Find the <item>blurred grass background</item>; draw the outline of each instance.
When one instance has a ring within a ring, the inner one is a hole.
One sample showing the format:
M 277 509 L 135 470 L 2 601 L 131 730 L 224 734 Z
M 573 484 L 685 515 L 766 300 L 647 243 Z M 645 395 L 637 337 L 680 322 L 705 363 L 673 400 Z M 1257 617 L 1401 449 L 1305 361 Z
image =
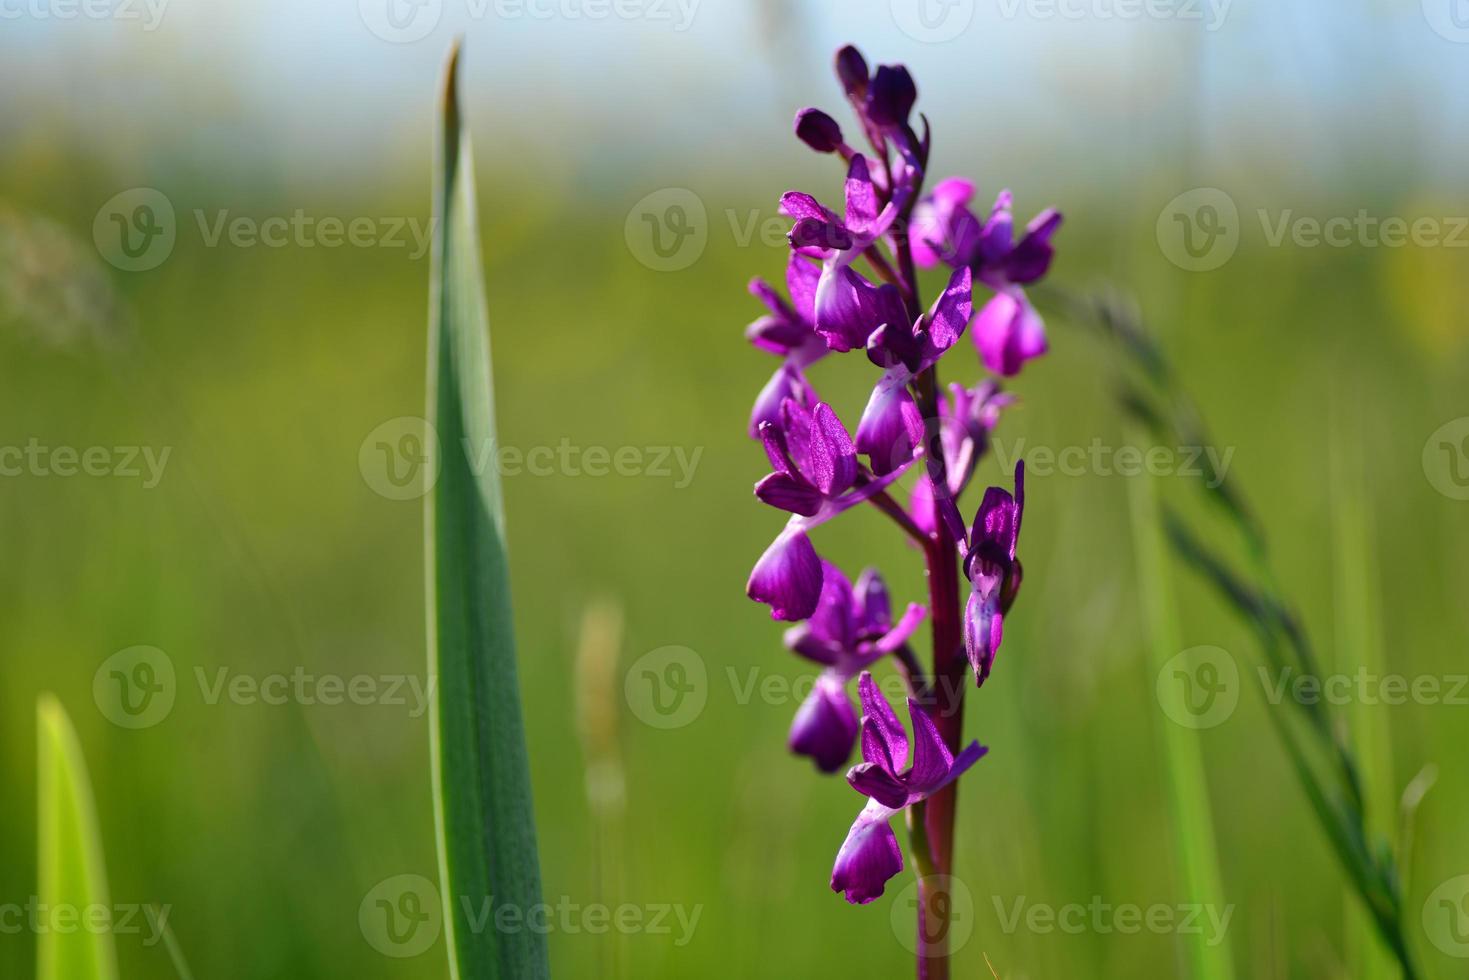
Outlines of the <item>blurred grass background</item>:
M 164 479 L 0 477 L 0 902 L 24 902 L 34 889 L 34 699 L 53 689 L 74 715 L 94 776 L 115 901 L 165 903 L 198 977 L 444 977 L 442 945 L 413 960 L 386 959 L 366 944 L 356 921 L 362 896 L 387 876 L 435 873 L 425 723 L 401 707 L 207 705 L 193 673 L 423 674 L 421 506 L 376 495 L 358 470 L 358 447 L 380 423 L 422 413 L 427 262 L 389 248 L 206 248 L 192 213 L 428 217 L 428 127 L 438 46 L 413 47 L 407 122 L 381 126 L 377 169 L 328 137 L 299 171 L 271 157 L 271 132 L 219 95 L 181 95 L 177 117 L 150 116 L 155 143 L 93 142 L 79 134 L 95 103 L 47 102 L 55 116 L 8 105 L 0 188 L 0 445 L 171 447 Z M 651 150 L 635 127 L 534 141 L 537 104 L 582 119 L 617 93 L 523 81 L 502 129 L 493 85 L 470 86 L 503 442 L 506 446 L 673 446 L 702 451 L 694 479 L 518 475 L 504 481 L 545 896 L 552 902 L 701 906 L 694 936 L 551 934 L 557 976 L 605 975 L 610 947 L 623 977 L 905 975 L 912 964 L 888 926 L 893 896 L 852 909 L 826 889 L 831 860 L 861 799 L 784 751 L 793 703 L 740 702 L 730 678 L 803 675 L 770 620 L 741 594 L 747 571 L 780 523 L 748 493 L 765 464 L 743 432 L 751 398 L 774 365 L 739 336 L 758 308 L 743 290 L 750 275 L 778 276 L 784 249 L 739 241 L 727 216 L 771 218 L 779 192 L 797 186 L 834 200 L 838 173 L 785 144 L 794 107 L 839 102 L 821 68 L 832 46 L 819 26 L 714 69 L 719 83 L 739 90 L 800 53 L 799 84 L 737 109 L 754 141 L 720 154 L 667 131 L 714 128 L 724 108 L 703 76 L 686 98 L 665 93 Z M 1317 179 L 1290 159 L 1287 118 L 1253 120 L 1271 168 L 1221 170 L 1187 130 L 1172 132 L 1146 96 L 1124 104 L 1134 123 L 1099 146 L 1088 130 L 1041 124 L 1010 143 L 985 144 L 986 107 L 951 93 L 933 113 L 942 169 L 1013 185 L 1024 217 L 1053 202 L 1067 212 L 1053 282 L 1078 290 L 1113 283 L 1135 296 L 1164 341 L 1266 528 L 1278 573 L 1331 662 L 1335 643 L 1331 513 L 1333 437 L 1364 459 L 1385 664 L 1405 676 L 1466 673 L 1469 505 L 1437 493 L 1420 460 L 1429 433 L 1469 410 L 1466 252 L 1450 248 L 1268 247 L 1253 212 L 1448 216 L 1464 208 L 1416 143 Z M 975 894 L 974 937 L 958 955 L 961 975 L 1019 977 L 1175 975 L 1177 936 L 1005 932 L 998 906 L 1180 903 L 1159 782 L 1161 725 L 1136 594 L 1125 477 L 1032 475 L 1022 549 L 1027 579 L 993 681 L 969 704 L 967 729 L 993 749 L 962 791 L 958 875 Z M 1184 642 L 1228 649 L 1248 681 L 1237 713 L 1201 736 L 1238 972 L 1249 977 L 1344 977 L 1345 883 L 1265 722 L 1250 636 L 1181 568 L 1177 578 Z M 572 672 L 584 604 L 607 594 L 625 609 L 624 664 L 667 644 L 692 648 L 709 670 L 708 706 L 687 728 L 658 731 L 626 711 L 620 670 L 605 697 L 621 712 L 627 818 L 607 834 L 588 803 Z M 1469 868 L 1463 833 L 1469 706 L 1373 706 L 1392 733 L 1393 795 L 1427 761 L 1441 773 L 1419 816 L 1407 905 Z M 1110 351 L 1053 313 L 1053 352 L 1014 383 L 1022 400 L 997 433 L 1003 447 L 1123 446 Z M 1154 238 L 1158 212 L 1181 190 L 1212 183 L 1237 197 L 1245 229 L 1238 254 L 1214 272 L 1186 273 L 1167 261 Z M 179 243 L 158 269 L 126 274 L 99 260 L 89 233 L 101 203 L 134 185 L 162 188 L 179 214 Z M 93 706 L 92 674 L 109 654 L 139 643 L 163 648 L 179 670 L 179 700 L 166 722 L 140 732 L 116 728 Z M 630 208 L 668 185 L 691 188 L 709 211 L 709 246 L 687 270 L 657 273 L 640 263 L 623 234 Z M 819 533 L 818 547 L 849 572 L 877 563 L 901 600 L 920 598 L 920 560 L 877 515 L 858 512 Z M 872 371 L 835 357 L 815 370 L 817 383 L 854 426 Z M 874 60 L 908 59 L 927 93 L 926 54 L 887 23 L 858 36 Z M 1187 118 L 1213 120 L 1182 40 L 1169 47 Z M 165 951 L 122 936 L 123 976 L 169 976 Z M 35 936 L 0 934 L 0 976 L 32 974 Z M 1085 81 L 1048 62 L 1033 68 L 1039 90 L 1086 103 Z M 318 95 L 294 106 L 278 131 L 296 136 L 335 109 Z M 509 47 L 492 33 L 468 38 L 470 76 Z M 1420 955 L 1443 976 L 1456 966 L 1419 937 Z M 598 56 L 623 66 L 643 55 L 612 46 Z M 1009 481 L 991 456 L 976 483 Z M 979 375 L 967 349 L 950 359 Z M 1333 429 L 1333 404 L 1355 424 Z

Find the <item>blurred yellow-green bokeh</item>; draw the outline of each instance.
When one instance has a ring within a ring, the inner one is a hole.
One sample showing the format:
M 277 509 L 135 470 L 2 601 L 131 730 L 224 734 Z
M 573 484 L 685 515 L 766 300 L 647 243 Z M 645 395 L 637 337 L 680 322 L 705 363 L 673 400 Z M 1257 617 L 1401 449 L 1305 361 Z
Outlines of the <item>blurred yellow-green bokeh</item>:
M 1280 588 L 1295 600 L 1327 664 L 1366 643 L 1396 676 L 1436 679 L 1440 693 L 1391 704 L 1353 692 L 1342 710 L 1390 742 L 1390 797 L 1435 763 L 1404 870 L 1413 943 L 1433 976 L 1458 976 L 1461 948 L 1433 932 L 1439 886 L 1467 873 L 1469 665 L 1469 202 L 1464 193 L 1469 35 L 1451 2 L 1184 3 L 694 2 L 358 3 L 0 2 L 0 905 L 23 910 L 35 889 L 35 698 L 52 690 L 73 716 L 93 774 L 114 903 L 162 905 L 198 978 L 447 977 L 442 938 L 415 957 L 384 956 L 358 914 L 383 880 L 436 873 L 426 723 L 414 698 L 425 672 L 421 502 L 397 491 L 377 453 L 423 413 L 429 257 L 424 253 L 438 66 L 454 34 L 465 35 L 464 103 L 475 141 L 518 639 L 553 971 L 559 977 L 905 976 L 912 971 L 903 877 L 874 905 L 850 908 L 826 887 L 832 858 L 862 797 L 786 752 L 785 733 L 808 673 L 742 586 L 781 519 L 750 496 L 764 456 L 744 435 L 749 404 L 774 364 L 743 341 L 751 275 L 779 276 L 786 250 L 775 200 L 793 187 L 836 201 L 841 171 L 788 136 L 797 107 L 842 108 L 828 58 L 846 40 L 914 70 L 935 135 L 935 175 L 970 175 L 984 198 L 1012 186 L 1022 219 L 1051 204 L 1066 212 L 1051 282 L 1070 291 L 1114 290 L 1133 299 L 1160 338 L 1266 531 Z M 1165 726 L 1142 624 L 1126 475 L 1091 454 L 1127 445 L 1115 353 L 1049 303 L 1052 355 L 1027 367 L 978 480 L 1008 483 L 1004 462 L 1031 457 L 1022 590 L 993 679 L 969 703 L 966 729 L 992 752 L 962 784 L 957 871 L 972 895 L 955 975 L 1044 978 L 1180 976 L 1178 927 L 1124 930 L 1094 906 L 1187 907 L 1169 837 L 1161 752 Z M 1238 708 L 1200 734 L 1235 968 L 1249 978 L 1345 978 L 1360 928 L 1353 897 L 1269 727 L 1254 638 L 1183 566 L 1173 566 L 1184 646 L 1223 647 L 1241 674 Z M 856 512 L 818 532 L 822 553 L 851 573 L 877 563 L 900 600 L 921 599 L 921 559 L 877 513 Z M 702 706 L 670 729 L 640 701 L 635 661 L 685 647 Z M 142 661 L 172 671 L 174 702 L 159 719 L 119 713 L 112 676 Z M 855 355 L 822 362 L 813 378 L 852 426 L 874 372 Z M 144 923 L 117 938 L 123 977 L 171 976 L 169 957 Z M 0 914 L 0 977 L 33 976 L 36 934 Z M 1342 471 L 1363 481 L 1362 548 L 1340 568 Z M 1086 907 L 1081 927 L 1035 927 L 1014 909 Z M 323 677 L 376 693 L 324 704 Z M 1347 637 L 1367 590 L 1374 635 Z M 1182 460 L 1155 487 L 1182 497 Z M 968 345 L 948 361 L 979 377 Z

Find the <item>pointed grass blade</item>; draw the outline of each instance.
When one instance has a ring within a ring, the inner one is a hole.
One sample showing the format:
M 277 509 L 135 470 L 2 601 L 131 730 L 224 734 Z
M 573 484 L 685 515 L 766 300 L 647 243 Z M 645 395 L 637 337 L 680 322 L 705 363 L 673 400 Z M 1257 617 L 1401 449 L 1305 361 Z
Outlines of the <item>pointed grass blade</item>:
M 65 710 L 53 696 L 43 695 L 38 701 L 38 903 L 42 908 L 82 910 L 96 906 L 111 909 L 101 838 L 91 784 L 78 737 Z M 118 980 L 114 935 L 110 930 L 66 929 L 39 930 L 37 960 L 39 980 Z
M 544 935 L 532 929 L 497 932 L 486 909 L 515 906 L 523 916 L 540 903 L 539 872 L 516 666 L 501 490 L 494 467 L 473 468 L 464 447 L 494 445 L 495 429 L 487 308 L 482 280 L 471 152 L 457 103 L 458 46 L 446 69 L 436 170 L 434 248 L 431 290 L 428 417 L 437 430 L 442 458 L 440 476 L 426 500 L 426 573 L 430 670 L 438 685 L 431 712 L 432 764 L 440 875 L 451 976 L 459 980 L 535 980 L 549 976 Z

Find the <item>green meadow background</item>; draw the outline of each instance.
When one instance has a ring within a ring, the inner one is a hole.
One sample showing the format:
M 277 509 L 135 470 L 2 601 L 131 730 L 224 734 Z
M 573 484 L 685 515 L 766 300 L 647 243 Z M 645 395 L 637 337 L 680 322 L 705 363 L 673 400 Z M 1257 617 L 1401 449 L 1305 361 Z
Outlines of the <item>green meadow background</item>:
M 333 124 L 331 100 L 304 90 L 274 125 L 231 101 L 227 79 L 184 93 L 179 74 L 117 56 L 91 70 L 136 85 L 146 138 L 100 122 L 102 107 L 49 92 L 46 112 L 7 106 L 0 157 L 0 446 L 147 447 L 170 452 L 161 479 L 22 474 L 0 481 L 0 904 L 24 904 L 35 889 L 35 696 L 53 690 L 73 715 L 93 773 L 114 902 L 162 904 L 198 978 L 446 977 L 443 939 L 417 958 L 384 957 L 363 936 L 358 906 L 384 878 L 436 874 L 425 721 L 406 705 L 210 704 L 196 674 L 424 675 L 421 502 L 379 495 L 358 454 L 378 425 L 423 412 L 428 260 L 400 247 L 209 247 L 194 213 L 428 219 L 431 117 L 441 34 L 418 44 L 368 159 L 324 135 L 311 166 L 293 168 L 268 155 L 272 141 Z M 698 462 L 686 487 L 673 475 L 510 474 L 504 478 L 520 663 L 545 896 L 555 906 L 680 906 L 694 927 L 593 934 L 585 915 L 549 936 L 553 971 L 560 977 L 904 976 L 912 965 L 892 924 L 903 878 L 872 906 L 851 908 L 826 888 L 831 860 L 862 798 L 784 750 L 794 700 L 741 695 L 750 679 L 809 680 L 762 609 L 743 598 L 744 577 L 781 522 L 749 495 L 764 456 L 744 435 L 750 401 L 775 364 L 740 336 L 757 311 L 746 280 L 780 274 L 785 250 L 739 233 L 792 186 L 835 200 L 839 171 L 787 144 L 787 120 L 799 104 L 838 105 L 821 65 L 842 35 L 814 27 L 773 51 L 752 35 L 683 98 L 669 92 L 646 123 L 570 127 L 618 95 L 534 66 L 506 98 L 494 65 L 510 44 L 487 30 L 468 34 L 466 100 L 474 130 L 501 440 L 505 447 L 676 447 Z M 1295 600 L 1327 663 L 1365 644 L 1396 674 L 1469 674 L 1469 502 L 1439 492 L 1422 459 L 1430 434 L 1469 413 L 1469 251 L 1455 247 L 1271 246 L 1255 214 L 1420 216 L 1464 214 L 1462 186 L 1411 140 L 1386 149 L 1357 132 L 1329 174 L 1291 155 L 1291 121 L 1265 112 L 1244 124 L 1268 166 L 1215 165 L 1208 98 L 1164 96 L 1190 125 L 1161 124 L 1147 86 L 1117 93 L 1130 125 L 1108 134 L 1041 123 L 1007 142 L 985 120 L 990 105 L 952 93 L 932 108 L 940 169 L 1014 186 L 1022 218 L 1052 203 L 1067 213 L 1051 283 L 1072 291 L 1116 290 L 1133 298 L 1169 353 L 1265 529 L 1280 587 Z M 956 975 L 1013 978 L 1179 976 L 1177 934 L 1005 927 L 1014 906 L 1187 905 L 1169 842 L 1161 752 L 1165 725 L 1143 632 L 1126 476 L 1088 471 L 1031 475 L 1021 550 L 1026 577 L 992 681 L 969 701 L 966 729 L 992 752 L 962 784 L 957 871 L 974 900 Z M 1218 645 L 1238 662 L 1245 689 L 1231 718 L 1199 735 L 1238 976 L 1346 978 L 1354 900 L 1268 726 L 1252 638 L 1182 566 L 1173 566 L 1184 646 Z M 1463 970 L 1418 928 L 1423 902 L 1440 883 L 1468 872 L 1469 704 L 1352 705 L 1387 740 L 1393 798 L 1428 763 L 1438 772 L 1414 824 L 1406 903 L 1419 957 L 1436 977 Z M 1052 355 L 1027 367 L 997 437 L 1004 454 L 1127 444 L 1114 352 L 1047 302 Z M 1171 198 L 1195 186 L 1223 187 L 1240 206 L 1239 250 L 1213 271 L 1185 272 L 1160 249 L 1156 223 Z M 93 217 L 119 191 L 159 188 L 178 212 L 176 247 L 158 268 L 128 273 L 104 261 L 92 239 Z M 93 677 L 109 655 L 137 644 L 160 648 L 178 671 L 178 700 L 164 721 L 136 732 L 113 724 L 94 700 Z M 685 646 L 705 669 L 703 711 L 671 731 L 647 725 L 625 695 L 624 673 L 642 655 Z M 876 513 L 856 512 L 817 533 L 818 548 L 852 574 L 875 562 L 901 600 L 920 598 L 921 560 Z M 706 247 L 685 269 L 661 272 L 641 262 L 639 201 L 669 186 L 689 189 L 705 207 Z M 576 661 L 585 608 L 605 599 L 622 608 L 626 629 L 601 677 Z M 827 359 L 813 375 L 851 427 L 875 372 L 855 356 Z M 925 78 L 927 51 L 875 16 L 858 36 L 874 60 L 908 60 L 926 93 L 959 81 Z M 1364 550 L 1343 570 L 1331 519 L 1353 460 L 1361 468 Z M 1232 79 L 1269 100 L 1244 63 L 1164 75 L 1199 96 Z M 163 947 L 118 936 L 123 977 L 171 976 Z M 33 975 L 35 935 L 0 927 L 0 977 Z M 1046 99 L 1087 101 L 1087 80 L 1046 61 L 1030 68 Z M 795 52 L 804 66 L 795 85 L 733 105 Z M 646 54 L 614 38 L 593 50 L 629 70 Z M 968 342 L 945 363 L 946 381 L 979 377 Z M 1177 68 L 1209 41 L 1162 42 Z M 609 782 L 623 786 L 621 813 L 588 797 Z M 748 139 L 708 135 L 727 111 Z M 1158 479 L 1160 494 L 1185 500 L 1186 478 Z M 993 454 L 975 482 L 1009 483 Z M 45 49 L 65 56 L 69 41 L 48 27 Z M 330 15 L 358 31 L 350 5 Z M 1381 106 L 1361 124 L 1390 126 Z

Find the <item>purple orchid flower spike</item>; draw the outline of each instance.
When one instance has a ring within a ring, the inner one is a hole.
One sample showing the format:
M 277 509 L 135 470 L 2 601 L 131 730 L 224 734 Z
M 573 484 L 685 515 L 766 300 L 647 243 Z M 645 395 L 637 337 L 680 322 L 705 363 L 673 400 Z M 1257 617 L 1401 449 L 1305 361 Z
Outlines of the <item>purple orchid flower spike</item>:
M 1014 402 L 1014 397 L 1003 392 L 996 381 L 986 380 L 970 388 L 956 383 L 949 384 L 950 396 L 939 403 L 940 439 L 945 459 L 945 470 L 950 502 L 960 497 L 968 486 L 977 465 L 989 448 L 991 434 L 998 424 L 1003 410 Z M 930 480 L 926 474 L 916 482 L 911 495 L 910 509 L 917 525 L 929 534 L 935 530 L 939 519 Z
M 781 357 L 782 363 L 758 395 L 751 413 L 750 436 L 758 439 L 761 422 L 777 422 L 781 406 L 787 398 L 810 400 L 810 391 L 803 374 L 804 369 L 824 356 L 828 351 L 825 341 L 816 333 L 814 324 L 815 290 L 821 268 L 809 260 L 793 254 L 788 263 L 786 278 L 790 301 L 783 299 L 775 288 L 758 277 L 751 282 L 749 291 L 763 302 L 770 313 L 752 322 L 746 330 L 746 337 L 756 347 Z
M 855 591 L 845 576 L 831 564 L 823 562 L 824 576 L 820 601 L 809 621 L 788 629 L 784 638 L 788 648 L 825 668 L 797 712 L 787 741 L 792 752 L 811 757 L 822 772 L 834 773 L 847 763 L 858 736 L 858 721 L 846 690 L 849 681 L 882 657 L 902 647 L 924 619 L 925 608 L 911 603 L 897 624 L 892 623 L 886 588 L 876 570 L 868 569 L 860 576 Z
M 822 268 L 815 292 L 814 325 L 832 350 L 842 352 L 863 347 L 876 324 L 870 320 L 870 307 L 876 288 L 849 267 L 859 256 L 889 231 L 907 202 L 898 194 L 879 208 L 880 195 L 870 173 L 866 158 L 859 154 L 852 156 L 845 187 L 846 214 L 842 219 L 807 193 L 789 192 L 781 198 L 780 212 L 797 220 L 788 236 L 797 253 L 822 260 Z
M 850 435 L 829 405 L 819 402 L 810 412 L 797 399 L 787 399 L 782 406 L 780 423 L 763 422 L 758 431 L 774 470 L 755 486 L 755 495 L 765 503 L 792 514 L 785 528 L 755 565 L 747 584 L 748 597 L 771 606 L 772 618 L 789 621 L 807 619 L 816 610 L 823 584 L 823 567 L 806 532 L 869 498 L 901 475 L 901 470 L 875 480 L 863 476 Z
M 900 770 L 908 761 L 910 746 L 903 726 L 879 691 L 870 673 L 862 672 L 858 689 L 862 704 L 861 740 L 864 762 L 849 770 L 848 782 L 869 800 L 854 822 L 837 855 L 830 881 L 833 891 L 843 892 L 848 903 L 867 904 L 883 894 L 886 882 L 903 869 L 902 852 L 889 823 L 890 817 L 943 789 L 988 752 L 975 741 L 956 755 L 950 752 L 928 711 L 911 698 L 907 701 L 913 728 L 912 765 Z
M 964 629 L 965 649 L 979 687 L 988 678 L 1003 635 L 1003 619 L 1013 603 L 1021 583 L 1022 567 L 1016 555 L 1024 504 L 1024 465 L 1022 460 L 1015 468 L 1015 496 L 997 486 L 987 490 L 973 523 L 964 560 L 964 570 L 971 583 L 971 593 L 967 602 Z
M 973 211 L 975 185 L 959 178 L 929 185 L 930 121 L 916 111 L 918 88 L 905 66 L 870 64 L 850 45 L 836 53 L 836 74 L 857 126 L 810 107 L 796 113 L 794 135 L 812 150 L 844 161 L 844 206 L 840 215 L 809 194 L 790 192 L 781 198 L 781 212 L 791 218 L 788 299 L 758 279 L 750 288 L 769 310 L 746 330 L 751 344 L 779 358 L 779 367 L 756 399 L 749 426 L 770 459 L 771 471 L 754 488 L 759 500 L 788 513 L 784 527 L 754 565 L 746 591 L 778 620 L 795 621 L 783 637 L 789 650 L 821 666 L 815 684 L 792 718 L 787 744 L 823 772 L 840 772 L 860 743 L 863 759 L 848 772 L 848 782 L 867 798 L 836 856 L 829 883 L 852 904 L 872 902 L 905 864 L 890 818 L 909 808 L 910 848 L 918 866 L 918 934 L 945 937 L 953 917 L 928 873 L 954 867 L 956 779 L 987 751 L 962 737 L 964 686 L 950 683 L 969 661 L 980 685 L 989 675 L 1022 574 L 1016 551 L 1024 500 L 1023 467 L 1016 470 L 1014 493 L 990 487 L 970 526 L 958 508 L 1010 399 L 995 380 L 958 382 L 940 362 L 968 329 L 990 374 L 1011 375 L 1047 348 L 1044 326 L 1024 291 L 1049 270 L 1060 215 L 1046 210 L 1017 235 L 1008 191 L 987 215 Z M 864 501 L 883 514 L 924 557 L 928 607 L 912 604 L 895 617 L 883 580 L 870 568 L 854 584 L 815 550 L 810 531 Z M 807 372 L 825 353 L 860 349 L 879 371 L 854 435 L 815 391 Z M 891 654 L 910 694 L 911 736 L 878 691 L 869 670 Z M 929 307 L 915 269 L 944 263 L 952 269 L 946 289 Z M 946 943 L 941 939 L 920 953 L 918 976 L 950 976 Z M 889 492 L 893 483 L 921 460 L 923 468 L 906 502 Z M 924 663 L 910 645 L 924 618 L 931 624 L 931 663 Z M 976 316 L 975 284 L 991 289 Z M 860 721 L 848 687 L 859 676 Z
M 972 314 L 972 274 L 968 268 L 959 268 L 952 276 L 949 285 L 930 311 L 910 327 L 896 290 L 886 287 L 878 291 L 876 304 L 881 322 L 868 341 L 868 358 L 885 370 L 873 390 L 860 421 L 857 433 L 857 451 L 868 456 L 873 473 L 884 475 L 911 462 L 924 437 L 924 421 L 907 387 L 918 374 L 929 369 L 961 336 Z

